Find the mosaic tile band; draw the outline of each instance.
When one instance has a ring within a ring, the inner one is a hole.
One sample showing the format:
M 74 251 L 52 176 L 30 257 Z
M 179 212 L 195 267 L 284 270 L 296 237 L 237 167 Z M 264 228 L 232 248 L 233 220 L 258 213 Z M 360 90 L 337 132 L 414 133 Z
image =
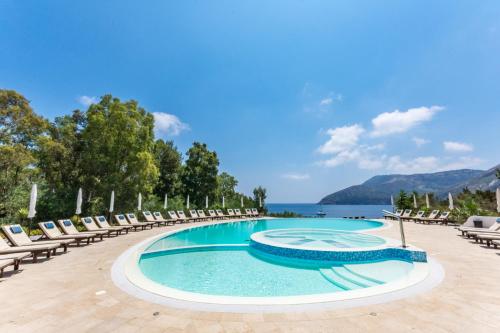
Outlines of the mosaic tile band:
M 353 251 L 320 251 L 279 247 L 261 243 L 251 240 L 250 247 L 270 254 L 279 256 L 310 260 L 335 261 L 352 261 L 356 262 L 371 261 L 393 259 L 397 259 L 415 262 L 427 262 L 426 252 L 399 248 L 390 247 L 381 249 Z

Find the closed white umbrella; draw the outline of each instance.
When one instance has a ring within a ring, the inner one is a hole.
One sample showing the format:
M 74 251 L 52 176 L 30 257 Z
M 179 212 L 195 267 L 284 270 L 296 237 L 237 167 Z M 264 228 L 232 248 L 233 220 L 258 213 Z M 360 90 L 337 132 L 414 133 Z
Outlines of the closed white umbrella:
M 429 197 L 427 193 L 426 194 L 425 198 L 426 200 L 426 206 L 428 210 L 430 207 Z
M 418 208 L 417 203 L 416 195 L 414 194 L 413 193 L 414 208 L 417 209 Z
M 33 184 L 32 187 L 30 197 L 29 208 L 28 215 L 27 217 L 31 219 L 35 217 L 36 213 L 36 209 L 37 193 L 37 184 Z
M 499 212 L 500 214 L 500 188 L 497 188 L 496 192 L 497 208 L 497 212 Z
M 114 189 L 111 193 L 110 202 L 109 211 L 111 214 L 114 210 L 114 204 L 115 196 Z
M 222 207 L 225 208 L 225 198 L 223 195 L 222 200 Z
M 165 194 L 164 203 L 164 210 L 166 210 L 168 206 L 168 194 Z
M 79 188 L 77 197 L 76 208 L 75 214 L 78 215 L 82 214 L 81 213 L 82 200 L 83 200 L 82 190 L 83 189 Z
M 189 195 L 187 195 L 186 204 L 186 208 L 189 209 L 190 207 L 190 199 Z
M 262 208 L 262 199 L 259 195 L 259 207 Z
M 138 205 L 137 207 L 139 212 L 140 211 L 142 210 L 142 195 L 143 194 L 139 193 L 138 198 Z
M 207 195 L 206 198 L 206 206 L 205 204 L 206 208 L 207 210 L 209 205 L 208 197 Z
M 453 198 L 451 193 L 448 194 L 449 206 L 449 210 L 453 210 L 454 209 L 454 205 Z
M 241 207 L 244 207 L 243 196 L 241 198 Z
M 393 212 L 394 212 L 395 208 L 394 210 L 395 206 L 394 208 L 395 205 L 394 204 L 394 199 L 393 195 L 391 195 L 390 200 L 391 200 L 391 204 Z

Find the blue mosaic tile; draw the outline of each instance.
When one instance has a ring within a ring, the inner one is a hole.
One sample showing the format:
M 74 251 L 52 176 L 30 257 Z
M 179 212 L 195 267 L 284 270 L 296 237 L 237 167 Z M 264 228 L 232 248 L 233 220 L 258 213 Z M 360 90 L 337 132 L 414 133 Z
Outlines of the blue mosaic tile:
M 256 242 L 252 240 L 249 247 L 274 255 L 292 258 L 311 260 L 332 261 L 358 262 L 395 259 L 416 262 L 427 262 L 426 252 L 411 250 L 400 248 L 387 248 L 371 250 L 349 251 L 322 251 L 297 249 L 278 247 L 273 246 Z

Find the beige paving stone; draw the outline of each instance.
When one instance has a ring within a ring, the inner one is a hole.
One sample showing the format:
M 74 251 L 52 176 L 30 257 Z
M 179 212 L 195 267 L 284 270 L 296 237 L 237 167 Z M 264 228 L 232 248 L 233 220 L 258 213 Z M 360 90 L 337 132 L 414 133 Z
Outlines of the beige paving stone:
M 405 223 L 408 242 L 427 250 L 444 268 L 446 274 L 443 283 L 426 293 L 388 303 L 344 309 L 275 313 L 216 313 L 166 307 L 137 299 L 123 292 L 113 284 L 109 272 L 115 259 L 129 247 L 156 234 L 184 226 L 163 227 L 109 239 L 89 246 L 70 248 L 69 252 L 37 264 L 25 263 L 18 274 L 7 274 L 0 282 L 0 332 L 67 332 L 71 327 L 71 332 L 339 332 L 495 332 L 500 330 L 500 250 L 493 250 L 457 236 L 457 232 L 451 227 Z M 399 235 L 398 227 L 377 231 L 372 233 L 397 239 Z M 99 290 L 105 294 L 95 295 Z

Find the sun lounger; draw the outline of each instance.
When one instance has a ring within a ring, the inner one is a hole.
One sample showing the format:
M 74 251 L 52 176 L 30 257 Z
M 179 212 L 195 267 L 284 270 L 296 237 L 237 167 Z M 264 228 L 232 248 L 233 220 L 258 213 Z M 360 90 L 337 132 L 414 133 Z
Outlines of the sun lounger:
M 438 218 L 436 220 L 437 223 L 439 223 L 447 225 L 450 221 L 449 219 L 451 212 L 447 211 L 443 212 L 442 212 Z
M 241 210 L 240 212 L 240 209 L 234 209 L 235 215 L 239 217 L 243 217 L 246 215 L 242 214 Z
M 122 230 L 125 230 L 123 229 L 109 229 L 101 228 L 95 223 L 93 218 L 91 217 L 84 217 L 80 219 L 87 232 L 92 233 L 98 233 L 96 232 L 102 233 L 108 237 L 111 237 L 112 234 L 116 234 L 114 235 L 116 236 L 120 235 Z
M 260 214 L 256 208 L 252 208 L 251 211 L 252 209 L 252 214 L 256 217 L 258 217 Z
M 153 212 L 153 216 L 156 220 L 161 221 L 165 221 L 166 225 L 169 225 L 171 223 L 173 225 L 175 224 L 175 220 L 169 219 L 165 219 L 160 212 Z
M 78 246 L 80 246 L 81 241 L 86 241 L 87 245 L 92 241 L 94 241 L 96 236 L 95 234 L 87 235 L 82 234 L 80 235 L 66 235 L 62 234 L 53 221 L 48 221 L 44 222 L 37 223 L 45 236 L 49 239 L 53 241 L 66 240 L 70 240 Z
M 179 218 L 179 217 L 175 211 L 169 211 L 166 213 L 168 213 L 171 220 L 175 222 L 173 223 L 182 223 L 187 222 L 187 220 Z
M 129 231 L 129 230 L 133 228 L 133 226 L 127 225 L 129 224 L 125 225 L 114 226 L 110 225 L 105 217 L 106 216 L 96 216 L 95 215 L 94 220 L 97 226 L 102 229 L 107 230 L 119 231 L 120 232 L 125 231 L 127 235 Z
M 21 253 L 4 254 L 0 254 L 0 278 L 3 277 L 3 273 L 5 268 L 11 265 L 15 266 L 14 267 L 14 271 L 18 271 L 21 261 L 24 259 L 32 256 L 33 255 L 29 252 L 19 252 Z M 11 262 L 10 264 L 8 263 Z
M 395 213 L 394 214 L 398 216 L 401 216 L 402 212 L 403 214 L 403 209 L 397 209 Z M 395 219 L 394 216 L 390 215 L 384 215 L 384 219 Z
M 50 254 L 55 254 L 56 249 L 60 247 L 59 243 L 24 246 L 9 246 L 5 240 L 0 237 L 0 255 L 5 256 L 13 256 L 18 255 L 24 258 L 28 256 L 33 256 L 33 262 L 37 262 L 38 256 L 41 254 L 45 253 L 48 259 L 52 255 Z
M 204 220 L 208 220 L 210 218 L 208 218 L 203 210 L 197 210 L 197 213 L 200 218 L 200 219 Z
M 179 210 L 178 209 L 177 214 L 180 220 L 184 221 L 185 222 L 194 221 L 194 219 L 190 218 L 188 218 L 185 214 L 183 210 Z
M 252 217 L 253 215 L 252 210 L 248 208 L 246 208 L 245 211 L 245 215 L 248 217 Z
M 189 210 L 188 212 L 190 216 L 190 218 L 194 220 L 195 222 L 203 220 L 199 217 L 199 216 L 196 210 Z
M 217 215 L 220 219 L 224 219 L 229 216 L 225 215 L 221 209 L 216 209 L 215 211 Z
M 406 209 L 401 215 L 400 217 L 403 219 L 408 218 L 411 216 L 412 210 L 410 209 Z
M 209 214 L 212 219 L 220 219 L 220 218 L 215 211 L 216 210 L 208 210 Z
M 143 211 L 142 213 L 146 221 L 149 222 L 155 223 L 158 227 L 162 225 L 166 225 L 168 221 L 164 220 L 157 220 L 150 211 Z
M 233 209 L 227 209 L 227 215 L 230 217 L 236 217 L 236 216 Z
M 114 215 L 115 220 L 119 226 L 129 226 L 135 229 L 133 230 L 136 231 L 137 231 L 137 229 L 145 230 L 145 229 L 148 225 L 140 223 L 130 223 L 126 217 L 122 214 L 116 214 L 118 215 Z
M 500 218 L 498 218 L 495 223 L 494 223 L 488 228 L 468 227 L 464 227 L 462 226 L 457 228 L 461 233 L 462 236 L 467 236 L 469 232 L 487 232 L 485 233 L 491 232 L 500 231 Z
M 0 278 L 3 277 L 4 269 L 8 267 L 8 266 L 15 265 L 15 260 L 13 259 L 0 259 Z M 16 266 L 14 269 L 15 270 L 17 270 Z
M 481 234 L 475 234 L 474 237 L 476 242 L 484 243 L 483 242 L 484 240 L 489 248 L 493 243 L 491 242 L 496 241 L 500 241 L 500 232 L 493 232 L 495 233 Z
M 491 245 L 493 245 L 495 249 L 498 248 L 499 244 L 500 246 L 500 240 L 492 240 L 491 243 Z
M 439 214 L 439 210 L 433 210 L 429 215 L 428 217 L 423 217 L 419 219 L 415 220 L 418 222 L 421 222 L 425 224 L 434 223 L 436 223 L 436 219 Z
M 91 233 L 89 232 L 82 232 L 78 231 L 71 221 L 72 220 L 66 219 L 62 220 L 57 221 L 62 230 L 64 234 L 69 235 L 90 235 L 88 236 L 94 235 L 94 241 L 97 236 L 102 242 L 104 235 L 108 233 L 105 231 L 96 231 Z
M 4 225 L 1 227 L 3 232 L 10 242 L 12 244 L 16 247 L 24 247 L 39 246 L 46 245 L 50 247 L 56 244 L 56 248 L 63 248 L 63 252 L 67 252 L 67 246 L 74 241 L 70 239 L 68 240 L 60 240 L 54 241 L 50 240 L 46 241 L 32 241 L 29 237 L 24 231 L 20 225 L 15 224 L 13 225 Z
M 412 216 L 405 217 L 401 217 L 402 220 L 410 221 L 420 219 L 424 217 L 425 213 L 425 211 L 421 210 L 422 211 L 418 211 L 416 215 Z
M 142 224 L 148 226 L 152 229 L 155 224 L 157 224 L 157 222 L 156 221 L 152 222 L 143 221 L 139 221 L 135 215 L 136 214 L 130 213 L 124 214 L 131 225 L 138 223 L 138 224 Z

